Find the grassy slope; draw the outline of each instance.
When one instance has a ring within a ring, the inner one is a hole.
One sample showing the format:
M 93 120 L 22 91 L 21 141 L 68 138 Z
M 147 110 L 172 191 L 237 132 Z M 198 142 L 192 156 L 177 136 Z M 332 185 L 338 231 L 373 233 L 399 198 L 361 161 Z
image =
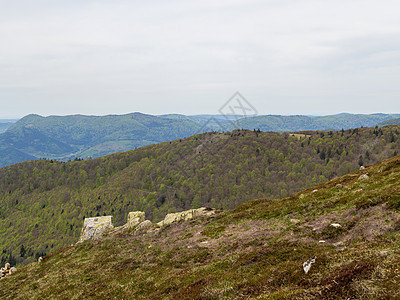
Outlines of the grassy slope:
M 47 257 L 42 265 L 33 264 L 23 268 L 16 274 L 1 281 L 0 296 L 24 299 L 65 298 L 63 299 L 109 297 L 144 299 L 244 299 L 252 298 L 333 299 L 350 297 L 361 299 L 400 298 L 400 232 L 400 198 L 398 184 L 400 180 L 400 157 L 395 157 L 361 171 L 349 174 L 294 195 L 276 200 L 259 199 L 247 202 L 232 211 L 222 212 L 214 217 L 175 224 L 155 232 L 139 235 L 126 234 L 99 242 L 86 242 L 77 246 L 66 248 L 52 256 Z M 309 274 L 305 275 L 301 263 L 314 256 L 318 257 Z M 359 180 L 360 174 L 367 174 L 371 177 L 366 181 Z M 331 228 L 330 223 L 338 223 L 343 226 L 338 229 Z M 324 245 L 318 242 L 325 239 Z

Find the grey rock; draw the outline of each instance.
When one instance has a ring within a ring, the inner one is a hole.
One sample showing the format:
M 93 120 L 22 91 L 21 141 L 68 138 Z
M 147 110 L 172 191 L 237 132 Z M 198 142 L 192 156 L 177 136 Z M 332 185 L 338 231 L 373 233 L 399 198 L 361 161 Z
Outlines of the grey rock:
M 82 242 L 87 240 L 94 239 L 94 240 L 99 239 L 109 231 L 113 229 L 112 220 L 112 216 L 100 216 L 102 217 L 89 218 L 85 218 L 79 242 Z
M 339 224 L 337 223 L 333 223 L 329 225 L 336 228 L 338 228 L 343 227 Z
M 135 233 L 146 232 L 150 230 L 153 226 L 153 223 L 151 221 L 147 220 L 146 220 L 142 222 L 136 227 L 135 232 Z
M 134 211 L 136 212 L 131 212 L 128 214 L 128 218 L 127 222 L 126 227 L 133 227 L 145 221 L 145 213 L 141 211 Z
M 210 216 L 215 214 L 216 212 L 215 210 L 210 208 L 203 207 L 198 209 L 193 209 L 176 213 L 167 214 L 167 215 L 164 220 L 156 224 L 161 227 L 175 222 L 188 220 L 193 218 L 195 217 L 206 216 Z
M 312 257 L 314 258 L 311 258 L 305 262 L 303 264 L 303 269 L 306 275 L 308 273 L 311 268 L 312 263 L 315 263 L 316 259 L 316 257 Z
M 359 178 L 358 180 L 362 181 L 367 180 L 369 180 L 370 177 L 366 174 L 362 174 Z

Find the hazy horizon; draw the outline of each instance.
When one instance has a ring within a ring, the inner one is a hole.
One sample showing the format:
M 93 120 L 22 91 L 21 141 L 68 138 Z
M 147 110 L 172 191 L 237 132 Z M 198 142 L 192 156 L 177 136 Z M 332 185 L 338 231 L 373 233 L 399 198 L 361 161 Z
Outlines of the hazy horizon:
M 367 114 L 400 112 L 400 88 L 397 82 L 400 74 L 400 3 L 393 0 L 376 1 L 342 0 L 329 1 L 303 0 L 264 1 L 256 0 L 187 1 L 175 0 L 164 2 L 153 0 L 143 2 L 120 0 L 111 2 L 86 0 L 80 1 L 17 0 L 1 3 L 0 8 L 0 37 L 4 46 L 0 48 L 0 118 L 20 118 L 31 113 L 43 115 L 69 115 L 76 114 L 93 115 L 124 114 L 135 111 L 151 114 L 215 114 L 237 90 L 257 109 L 259 115 L 331 115 L 344 112 Z
M 82 114 L 78 113 L 76 114 L 54 115 L 56 114 L 48 115 L 44 115 L 31 113 L 37 115 L 44 117 L 61 116 L 61 117 L 81 115 L 82 116 L 117 116 L 131 114 L 135 113 L 139 113 L 147 115 L 159 116 L 170 115 L 198 116 L 224 116 L 221 114 L 185 114 L 175 113 L 159 114 L 155 114 L 140 112 L 127 112 L 129 113 L 115 114 L 100 114 L 96 115 L 92 114 Z M 392 113 L 386 113 L 377 112 L 373 113 L 367 113 L 363 114 L 355 113 L 340 113 L 320 115 L 300 114 L 258 114 L 253 116 L 296 116 L 317 117 L 322 117 L 329 116 L 346 114 L 359 115 L 367 115 L 382 114 L 395 115 L 400 114 L 396 112 Z M 31 114 L 29 114 L 19 117 L 4 118 L 0 117 L 0 121 L 4 123 L 5 122 L 10 122 L 17 121 Z M 244 117 L 246 116 L 240 115 L 234 115 Z

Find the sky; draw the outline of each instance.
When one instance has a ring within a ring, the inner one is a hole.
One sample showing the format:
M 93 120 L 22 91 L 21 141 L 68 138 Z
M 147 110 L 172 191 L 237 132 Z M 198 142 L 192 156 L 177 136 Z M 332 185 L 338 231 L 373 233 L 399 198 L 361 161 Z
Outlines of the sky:
M 259 114 L 291 114 L 324 115 L 344 112 L 355 113 L 400 113 L 400 2 L 396 0 L 209 0 L 195 1 L 163 0 L 131 1 L 121 0 L 106 1 L 74 0 L 0 0 L 0 118 L 16 118 L 32 113 L 43 115 L 89 114 L 94 115 L 119 114 L 138 112 L 153 114 L 179 113 L 184 114 L 216 114 L 235 92 L 239 91 Z

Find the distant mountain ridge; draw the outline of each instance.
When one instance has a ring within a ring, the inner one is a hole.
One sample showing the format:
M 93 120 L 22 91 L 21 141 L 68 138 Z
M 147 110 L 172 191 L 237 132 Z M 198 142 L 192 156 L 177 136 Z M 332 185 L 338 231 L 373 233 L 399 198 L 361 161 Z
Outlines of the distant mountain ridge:
M 288 116 L 272 115 L 245 117 L 241 116 L 207 115 L 197 115 L 189 116 L 177 114 L 171 114 L 155 116 L 136 112 L 124 115 L 90 116 L 80 115 L 43 117 L 39 115 L 32 114 L 25 117 L 13 124 L 3 125 L 6 131 L 0 135 L 0 150 L 3 154 L 0 158 L 0 167 L 28 160 L 43 158 L 62 160 L 68 160 L 76 158 L 98 157 L 118 152 L 125 151 L 152 144 L 188 137 L 195 134 L 213 131 L 229 131 L 237 129 L 259 129 L 263 131 L 290 132 L 309 130 L 336 130 L 374 126 L 379 123 L 399 118 L 400 114 L 373 114 L 369 115 L 353 114 L 342 114 L 327 116 Z M 0 122 L 0 134 L 2 126 Z
M 5 132 L 8 128 L 12 126 L 12 124 L 16 122 L 18 120 L 8 119 L 0 119 L 0 133 L 1 133 Z
M 380 127 L 391 125 L 399 125 L 400 123 L 400 118 L 395 118 L 397 119 L 391 119 L 381 122 L 378 124 L 376 124 Z

